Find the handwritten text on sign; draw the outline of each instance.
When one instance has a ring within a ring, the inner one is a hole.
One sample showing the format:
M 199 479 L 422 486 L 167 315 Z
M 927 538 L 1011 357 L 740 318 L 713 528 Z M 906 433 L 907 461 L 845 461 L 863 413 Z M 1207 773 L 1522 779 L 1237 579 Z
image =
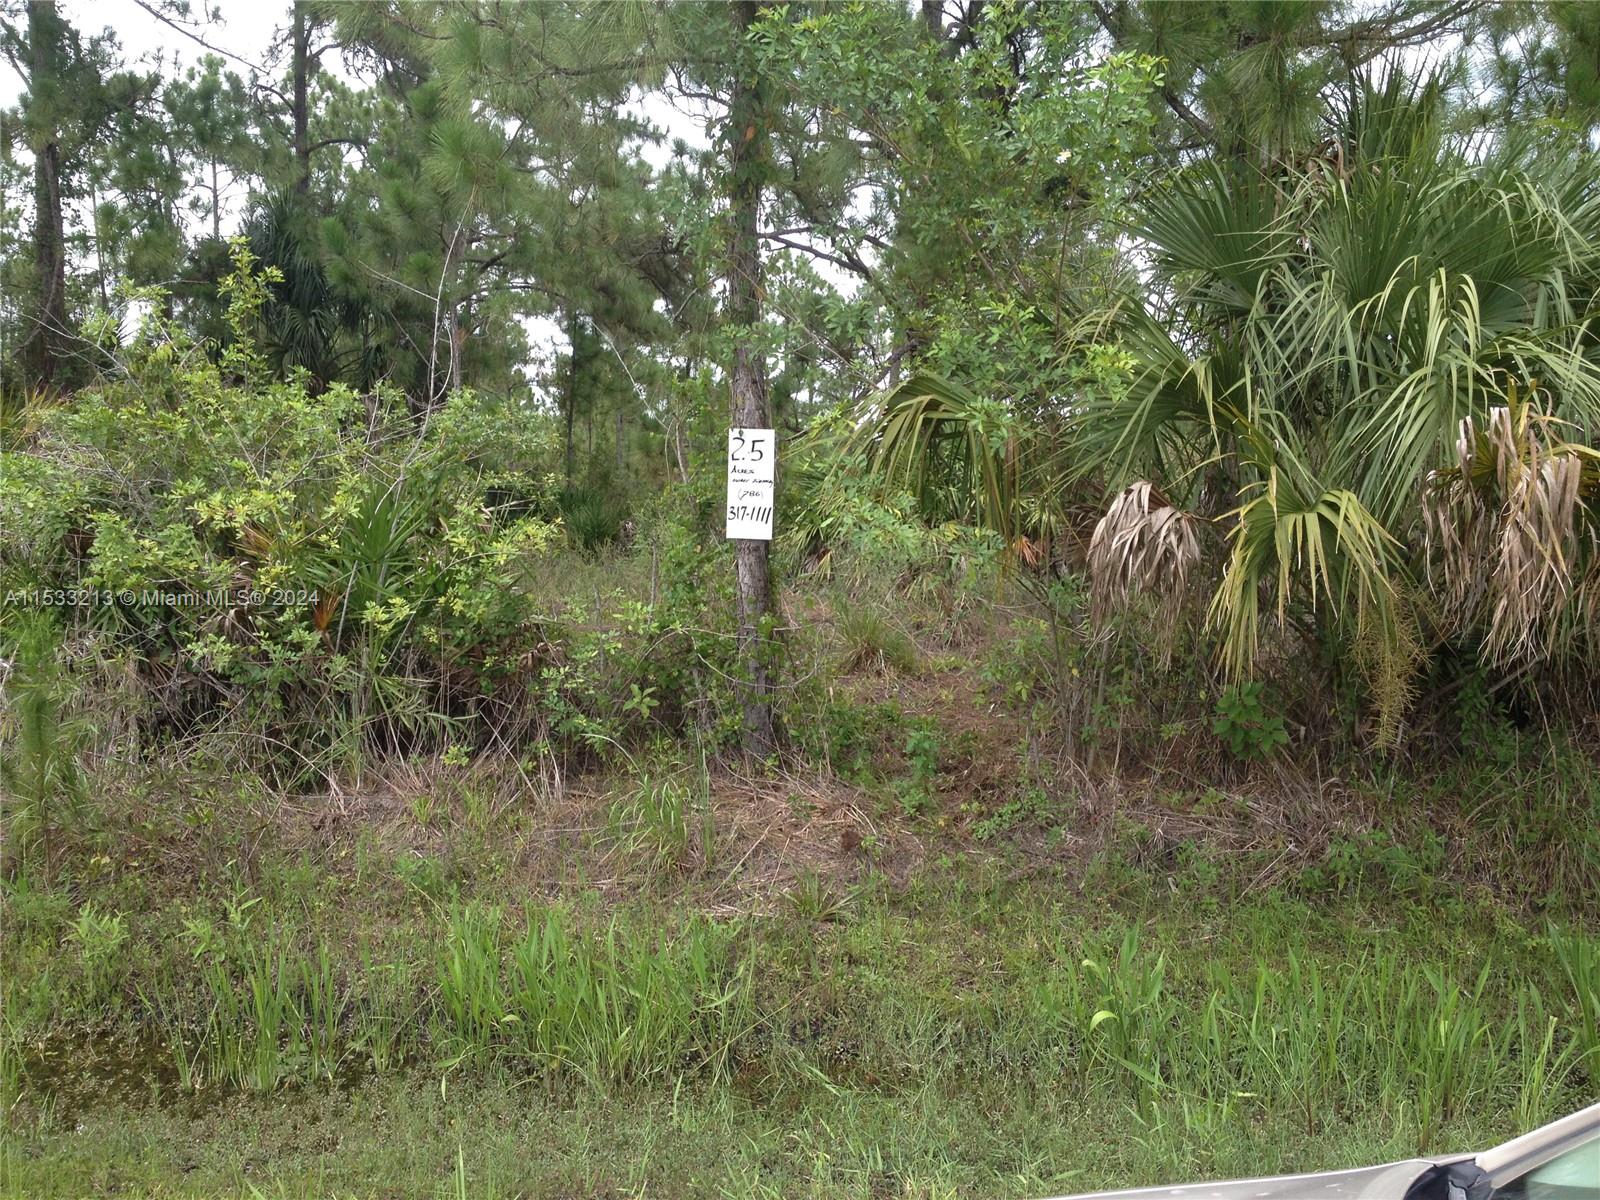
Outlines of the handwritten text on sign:
M 776 446 L 773 429 L 741 428 L 730 428 L 728 450 L 727 539 L 772 540 L 773 522 Z

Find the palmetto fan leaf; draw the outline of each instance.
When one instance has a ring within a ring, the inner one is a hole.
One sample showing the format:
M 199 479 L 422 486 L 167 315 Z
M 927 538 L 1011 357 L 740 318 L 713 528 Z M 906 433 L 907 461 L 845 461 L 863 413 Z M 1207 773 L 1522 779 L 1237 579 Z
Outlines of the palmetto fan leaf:
M 1354 643 L 1387 629 L 1389 662 L 1413 656 L 1406 599 L 1419 585 L 1407 547 L 1421 539 L 1419 499 L 1432 473 L 1450 462 L 1457 429 L 1504 404 L 1509 380 L 1539 379 L 1551 416 L 1583 431 L 1600 429 L 1600 368 L 1593 326 L 1595 280 L 1600 277 L 1600 205 L 1591 155 L 1511 144 L 1472 153 L 1443 139 L 1428 90 L 1409 91 L 1357 89 L 1332 160 L 1280 176 L 1271 193 L 1211 164 L 1196 168 L 1157 198 L 1134 230 L 1149 243 L 1160 304 L 1147 314 L 1129 313 L 1118 332 L 1135 365 L 1126 394 L 1088 406 L 1078 428 L 1101 462 L 1172 486 L 1221 472 L 1238 491 L 1229 536 L 1232 554 L 1212 611 L 1231 668 L 1249 670 L 1262 595 L 1273 593 L 1280 616 L 1291 603 L 1323 608 Z M 1540 654 L 1536 641 L 1498 631 L 1555 621 L 1584 586 L 1574 577 L 1567 588 L 1531 582 L 1496 610 L 1484 610 L 1490 659 L 1505 666 Z M 1566 524 L 1528 517 L 1514 556 L 1529 582 L 1556 560 Z M 1559 514 L 1571 482 L 1547 456 L 1538 500 L 1524 494 L 1529 510 Z
M 1132 230 L 1152 246 L 1163 269 L 1176 275 L 1190 274 L 1190 282 L 1221 312 L 1247 312 L 1255 307 L 1263 278 L 1293 251 L 1293 230 L 1287 215 L 1285 197 L 1271 180 L 1248 167 L 1208 160 L 1179 176 L 1147 206 Z
M 982 398 L 958 383 L 928 374 L 917 374 L 881 399 L 878 410 L 861 423 L 853 439 L 855 450 L 865 456 L 879 478 L 912 494 L 926 514 L 971 517 L 1010 541 L 1019 526 L 1018 497 L 1022 474 L 1023 434 L 1006 406 Z

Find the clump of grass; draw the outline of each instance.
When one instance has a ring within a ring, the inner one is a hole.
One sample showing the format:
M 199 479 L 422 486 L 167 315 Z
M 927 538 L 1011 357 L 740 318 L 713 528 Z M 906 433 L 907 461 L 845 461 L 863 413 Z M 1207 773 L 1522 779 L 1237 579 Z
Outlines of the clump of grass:
M 478 1056 L 516 1062 L 556 1077 L 572 1074 L 592 1085 L 638 1081 L 688 1067 L 709 1067 L 720 1073 L 738 1036 L 752 1024 L 749 968 L 734 955 L 734 929 L 701 919 L 688 920 L 670 939 L 654 932 L 633 930 L 616 919 L 599 931 L 577 932 L 562 909 L 551 908 L 533 913 L 520 937 L 508 942 L 503 935 L 501 910 L 466 904 L 449 912 L 445 954 L 439 967 L 440 1031 L 458 1062 Z
M 103 912 L 91 900 L 81 907 L 71 929 L 71 936 L 77 946 L 83 970 L 85 997 L 91 1007 L 109 1002 L 111 993 L 119 979 L 119 957 L 128 938 L 128 930 L 124 913 Z
M 1519 1070 L 1516 1092 L 1517 1128 L 1534 1129 L 1559 1115 L 1560 1102 L 1569 1085 L 1582 1048 L 1582 1041 L 1574 1036 L 1562 1049 L 1557 1040 L 1561 1025 L 1560 1018 L 1548 1010 L 1539 989 L 1527 985 L 1518 992 L 1514 1038 L 1519 1052 L 1515 1057 Z
M 627 517 L 626 509 L 612 496 L 597 488 L 572 486 L 562 490 L 557 499 L 557 507 L 574 545 L 584 553 L 592 554 L 615 542 Z
M 354 997 L 349 1020 L 349 1056 L 376 1075 L 402 1067 L 419 1047 L 423 1005 L 416 982 L 420 965 L 413 961 L 376 961 L 370 950 L 364 956 L 360 987 Z
M 198 972 L 197 994 L 188 994 L 174 977 L 140 995 L 167 1049 L 183 1090 L 195 1090 L 207 1084 L 222 1084 L 267 1093 L 289 1082 L 332 1081 L 351 1048 L 347 1017 L 352 1009 L 333 951 L 325 941 L 305 948 L 285 922 L 263 930 L 245 915 L 247 907 L 235 911 L 225 931 L 203 921 L 189 925 Z M 197 1027 L 194 1014 L 206 1014 Z
M 1593 1085 L 1600 1086 L 1600 942 L 1576 930 L 1568 932 L 1552 928 L 1547 939 L 1566 982 L 1570 985 L 1575 1010 L 1574 1039 L 1577 1059 Z
M 703 761 L 689 776 L 644 772 L 611 803 L 610 823 L 613 836 L 628 854 L 644 852 L 653 860 L 671 866 L 681 866 L 696 857 L 701 865 L 709 864 L 714 854 L 715 833 L 709 795 L 709 778 Z
M 903 674 L 913 674 L 918 669 L 920 658 L 916 645 L 909 635 L 893 623 L 879 610 L 865 605 L 846 608 L 837 620 L 837 631 L 843 647 L 843 657 L 839 668 L 845 672 L 863 669 L 878 671 L 896 670 Z
M 807 869 L 799 874 L 793 885 L 784 895 L 784 902 L 796 918 L 806 924 L 830 923 L 843 917 L 856 893 L 852 890 L 842 890 L 833 886 L 815 869 Z

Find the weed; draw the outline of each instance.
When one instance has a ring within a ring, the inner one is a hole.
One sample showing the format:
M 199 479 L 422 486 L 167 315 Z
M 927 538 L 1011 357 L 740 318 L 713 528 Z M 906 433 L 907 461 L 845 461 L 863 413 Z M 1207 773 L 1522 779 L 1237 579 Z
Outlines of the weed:
M 424 828 L 431 826 L 435 816 L 436 799 L 430 791 L 423 789 L 412 794 L 409 800 L 409 806 L 412 817 L 416 824 Z
M 973 827 L 973 836 L 980 841 L 989 841 L 1031 822 L 1048 819 L 1054 809 L 1047 791 L 1035 785 L 1024 788 L 1019 795 L 1008 801 L 992 814 L 977 821 Z
M 435 904 L 444 900 L 452 894 L 455 884 L 445 863 L 435 856 L 420 854 L 398 856 L 394 861 L 394 870 L 397 876 L 423 900 Z
M 1370 893 L 1423 897 L 1431 893 L 1445 860 L 1444 839 L 1431 830 L 1424 833 L 1415 848 L 1400 843 L 1384 829 L 1371 829 L 1331 840 L 1323 862 L 1302 872 L 1302 881 L 1311 889 L 1327 889 L 1359 898 Z
M 1267 711 L 1264 699 L 1264 685 L 1258 682 L 1233 685 L 1225 690 L 1217 701 L 1212 729 L 1236 758 L 1254 761 L 1267 758 L 1289 742 L 1282 715 Z
M 611 495 L 598 489 L 582 487 L 567 487 L 557 497 L 557 507 L 574 545 L 587 554 L 594 554 L 615 541 L 627 517 L 626 509 Z
M 938 774 L 942 739 L 937 723 L 931 718 L 919 716 L 908 724 L 905 745 L 905 757 L 910 770 L 909 777 L 901 782 L 899 793 L 900 804 L 908 815 L 916 815 L 930 806 L 933 800 L 933 786 Z
M 1577 1018 L 1573 1033 L 1575 1053 L 1592 1084 L 1600 1083 L 1600 942 L 1577 929 L 1567 932 L 1552 928 L 1548 933 L 1547 940 L 1568 986 Z
M 129 936 L 123 913 L 103 913 L 90 901 L 83 905 L 72 925 L 71 934 L 77 944 L 82 967 L 87 1004 L 92 1007 L 110 1003 L 112 990 L 119 978 L 118 958 Z
M 9 717 L 0 728 L 6 747 L 0 761 L 0 817 L 6 834 L 0 841 L 0 873 L 11 876 L 37 859 L 47 881 L 53 870 L 62 828 L 76 821 L 82 807 L 82 789 L 77 756 L 87 732 L 84 722 L 64 716 L 68 687 L 57 661 L 61 637 L 47 614 L 29 612 L 17 624 L 14 657 L 4 682 Z
M 840 670 L 846 672 L 863 669 L 882 671 L 893 669 L 904 674 L 912 674 L 918 669 L 919 655 L 915 644 L 905 632 L 890 621 L 880 610 L 867 606 L 847 607 L 837 620 L 838 634 L 844 648 Z
M 1515 1039 L 1519 1052 L 1516 1058 L 1519 1070 L 1516 1090 L 1517 1128 L 1534 1129 L 1559 1115 L 1557 1109 L 1581 1050 L 1581 1042 L 1574 1037 L 1563 1049 L 1557 1047 L 1557 1035 L 1561 1025 L 1560 1019 L 1548 1011 L 1539 989 L 1525 986 L 1517 992 Z
M 680 774 L 653 776 L 646 771 L 611 804 L 610 823 L 614 834 L 629 853 L 644 851 L 655 861 L 672 866 L 682 866 L 693 849 L 702 864 L 709 864 L 714 852 L 714 826 L 708 794 L 709 783 L 703 763 L 687 782 Z
M 815 870 L 807 870 L 800 873 L 794 884 L 784 895 L 783 900 L 798 920 L 808 924 L 819 924 L 840 919 L 846 911 L 851 895 L 834 887 Z
M 899 707 L 892 703 L 866 705 L 843 699 L 828 698 L 815 711 L 795 714 L 790 722 L 802 747 L 822 762 L 833 774 L 848 780 L 864 780 L 873 774 L 878 756 L 892 744 L 890 739 L 902 729 L 903 719 Z

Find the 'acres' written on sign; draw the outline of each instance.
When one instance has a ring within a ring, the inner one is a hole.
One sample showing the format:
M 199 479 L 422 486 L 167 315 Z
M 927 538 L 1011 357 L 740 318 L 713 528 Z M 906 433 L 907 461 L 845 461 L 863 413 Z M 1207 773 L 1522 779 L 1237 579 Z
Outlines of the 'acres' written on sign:
M 775 483 L 776 441 L 774 429 L 736 428 L 729 430 L 727 512 L 726 537 L 730 539 L 772 540 Z

